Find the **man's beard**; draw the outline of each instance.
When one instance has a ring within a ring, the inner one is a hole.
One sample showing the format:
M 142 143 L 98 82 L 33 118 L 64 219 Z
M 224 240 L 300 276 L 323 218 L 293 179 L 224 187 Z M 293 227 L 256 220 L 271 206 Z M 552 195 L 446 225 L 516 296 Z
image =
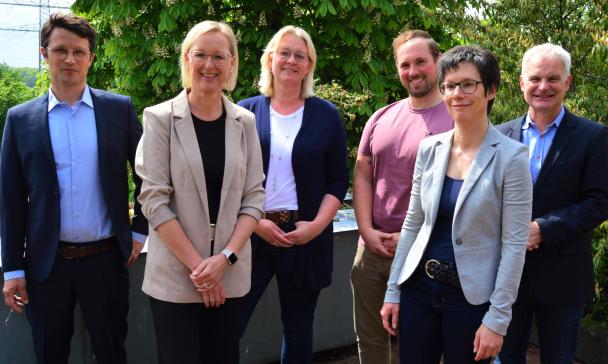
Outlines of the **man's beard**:
M 409 96 L 417 98 L 421 98 L 425 96 L 426 96 L 433 91 L 435 87 L 437 87 L 435 83 L 433 83 L 429 82 L 427 78 L 424 78 L 424 85 L 420 88 L 414 89 L 413 87 L 405 86 L 405 87 L 408 92 Z

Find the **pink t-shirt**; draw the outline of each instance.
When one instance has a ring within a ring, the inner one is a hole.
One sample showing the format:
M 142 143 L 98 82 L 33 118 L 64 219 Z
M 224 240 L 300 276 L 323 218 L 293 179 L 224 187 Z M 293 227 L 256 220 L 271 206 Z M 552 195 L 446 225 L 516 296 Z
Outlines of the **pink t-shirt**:
M 374 198 L 372 211 L 373 227 L 384 232 L 396 232 L 400 231 L 408 209 L 416 157 L 420 141 L 425 137 L 445 132 L 453 128 L 453 121 L 443 102 L 431 108 L 418 110 L 411 108 L 408 99 L 393 103 L 379 110 L 371 117 L 364 128 L 359 146 L 358 154 L 372 158 L 373 166 L 373 187 Z

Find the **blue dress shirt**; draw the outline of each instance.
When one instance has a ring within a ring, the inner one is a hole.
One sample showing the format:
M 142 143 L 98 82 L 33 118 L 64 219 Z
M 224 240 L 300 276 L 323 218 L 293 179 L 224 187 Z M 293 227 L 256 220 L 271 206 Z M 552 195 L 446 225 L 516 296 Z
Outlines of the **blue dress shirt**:
M 554 139 L 557 129 L 561 123 L 565 113 L 564 107 L 562 106 L 561 110 L 554 121 L 549 125 L 543 133 L 540 132 L 528 113 L 522 126 L 522 142 L 529 147 L 529 165 L 533 184 L 535 184 L 542 166 Z
M 96 241 L 111 236 L 111 223 L 101 186 L 99 172 L 97 133 L 95 121 L 94 109 L 89 88 L 85 87 L 82 98 L 71 106 L 64 102 L 57 100 L 52 91 L 49 91 L 48 116 L 50 137 L 55 161 L 60 191 L 60 240 L 74 243 Z

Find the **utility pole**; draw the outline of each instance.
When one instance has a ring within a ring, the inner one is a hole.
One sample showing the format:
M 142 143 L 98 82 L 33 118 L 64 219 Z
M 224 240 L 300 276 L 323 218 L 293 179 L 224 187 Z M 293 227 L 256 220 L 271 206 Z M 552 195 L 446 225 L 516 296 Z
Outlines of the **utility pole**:
M 66 3 L 72 4 L 74 1 L 53 1 L 54 5 L 51 5 L 51 0 L 0 0 L 0 5 L 22 7 L 32 7 L 38 9 L 38 25 L 23 25 L 8 27 L 0 27 L 0 31 L 23 32 L 35 32 L 39 34 L 43 24 L 47 20 L 51 13 L 51 8 L 54 9 L 70 10 Z M 38 58 L 38 70 L 42 70 L 43 58 L 39 51 L 38 47 L 36 47 L 35 51 Z M 40 45 L 40 37 L 38 43 Z
M 44 0 L 39 0 L 39 13 L 38 36 L 38 44 L 41 45 L 40 32 L 43 25 L 46 20 L 50 15 L 50 0 L 46 0 L 46 5 Z M 38 70 L 40 73 L 42 66 L 44 59 L 41 53 L 37 49 L 38 53 Z

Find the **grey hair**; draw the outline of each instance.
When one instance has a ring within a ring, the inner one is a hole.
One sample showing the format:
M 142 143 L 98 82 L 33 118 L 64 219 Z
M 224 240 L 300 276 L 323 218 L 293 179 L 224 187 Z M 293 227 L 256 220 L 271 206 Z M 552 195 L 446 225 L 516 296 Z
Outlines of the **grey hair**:
M 523 76 L 525 72 L 525 68 L 530 60 L 538 56 L 548 57 L 555 58 L 561 60 L 564 66 L 565 76 L 570 75 L 571 62 L 571 58 L 570 53 L 560 46 L 550 43 L 545 43 L 543 44 L 537 45 L 527 50 L 524 55 L 522 60 L 522 64 L 521 75 Z

